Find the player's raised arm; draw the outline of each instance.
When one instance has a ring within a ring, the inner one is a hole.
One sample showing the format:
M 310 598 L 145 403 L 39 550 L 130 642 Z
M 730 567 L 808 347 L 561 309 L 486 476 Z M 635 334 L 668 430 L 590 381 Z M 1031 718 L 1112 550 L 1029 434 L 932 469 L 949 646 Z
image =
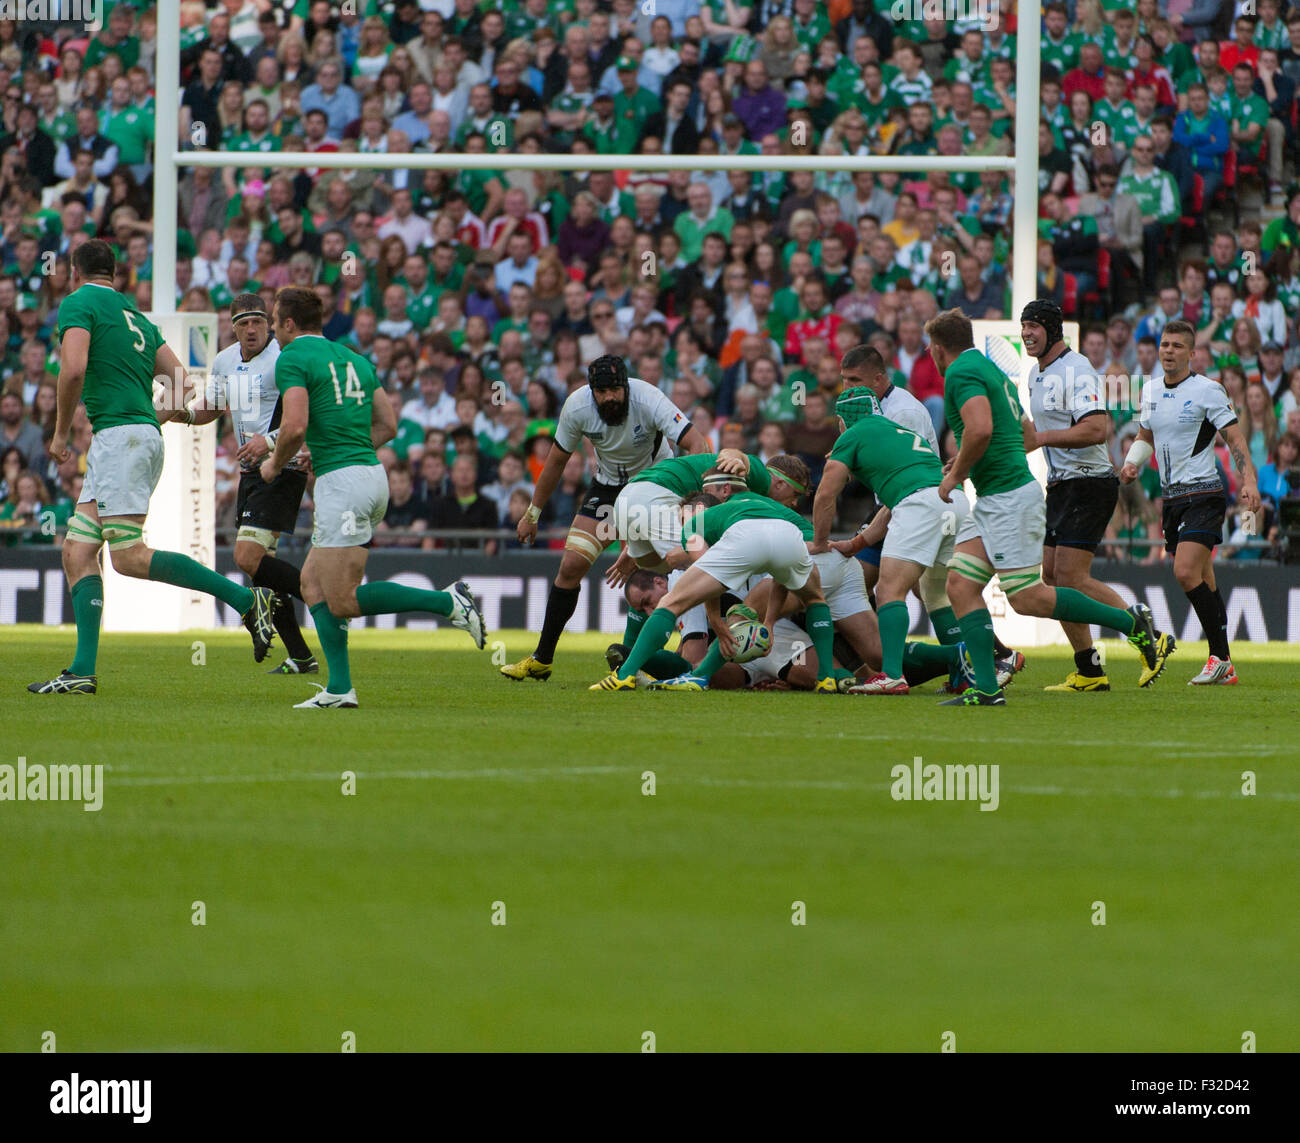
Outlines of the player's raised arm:
M 377 449 L 395 439 L 397 428 L 397 417 L 387 390 L 377 387 L 372 394 L 371 446 Z
M 969 398 L 959 407 L 964 429 L 960 449 L 939 489 L 939 496 L 947 504 L 952 490 L 962 485 L 968 476 L 971 469 L 983 456 L 992 438 L 993 422 L 991 405 L 986 397 L 977 395 Z
M 553 441 L 537 480 L 531 501 L 517 525 L 517 538 L 522 544 L 531 545 L 536 537 L 541 512 L 558 486 L 564 469 L 572 453 Z
M 821 480 L 817 488 L 813 508 L 814 539 L 812 543 L 812 551 L 828 550 L 822 546 L 829 544 L 829 535 L 834 521 L 838 497 L 847 485 L 851 476 L 850 468 L 841 461 L 831 459 L 826 462 Z
M 60 463 L 68 456 L 67 440 L 72 421 L 81 398 L 89 355 L 90 330 L 82 327 L 70 327 L 65 330 L 62 340 L 60 366 L 57 382 L 56 421 L 55 430 L 47 447 L 48 456 Z

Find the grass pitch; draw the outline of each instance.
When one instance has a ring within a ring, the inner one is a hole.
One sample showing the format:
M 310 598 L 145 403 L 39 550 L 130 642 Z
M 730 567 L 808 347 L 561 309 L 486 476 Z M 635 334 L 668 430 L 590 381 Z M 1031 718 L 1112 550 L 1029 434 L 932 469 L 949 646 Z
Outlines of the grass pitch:
M 52 675 L 72 658 L 73 632 L 11 627 L 0 634 L 0 764 L 104 764 L 104 807 L 95 814 L 69 803 L 0 802 L 0 1051 L 36 1051 L 47 1029 L 61 1051 L 178 1050 L 337 1051 L 350 1031 L 359 1051 L 515 1049 L 639 1050 L 650 1031 L 658 1050 L 936 1050 L 950 1031 L 959 1050 L 1236 1051 L 1251 1030 L 1261 1051 L 1300 1050 L 1300 1002 L 1293 955 L 1300 940 L 1300 862 L 1297 858 L 1296 647 L 1234 648 L 1242 686 L 1191 691 L 1184 683 L 1204 662 L 1205 645 L 1183 646 L 1154 690 L 1138 692 L 1136 654 L 1110 644 L 1110 695 L 1043 694 L 1070 669 L 1065 650 L 1033 651 L 1003 710 L 938 709 L 933 684 L 907 698 L 756 694 L 588 694 L 604 672 L 602 636 L 566 636 L 551 683 L 509 683 L 457 632 L 356 631 L 351 641 L 359 711 L 292 711 L 312 690 L 303 680 L 262 675 L 242 634 L 103 637 L 98 697 L 32 697 L 23 685 Z M 999 765 L 1001 803 L 893 801 L 890 769 L 913 760 Z M 510 661 L 533 648 L 529 632 L 504 632 Z M 194 638 L 206 642 L 206 666 L 192 666 Z M 1256 774 L 1257 793 L 1243 797 L 1243 771 Z M 355 796 L 342 794 L 343 771 L 356 773 Z

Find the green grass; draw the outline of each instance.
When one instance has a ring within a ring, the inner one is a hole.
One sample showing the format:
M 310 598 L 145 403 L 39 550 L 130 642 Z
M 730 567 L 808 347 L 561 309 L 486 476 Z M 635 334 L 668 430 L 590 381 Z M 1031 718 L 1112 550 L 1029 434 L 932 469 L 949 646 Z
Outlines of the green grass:
M 0 633 L 0 763 L 103 763 L 108 770 L 101 813 L 64 803 L 0 803 L 0 1051 L 35 1051 L 49 1029 L 61 1050 L 336 1050 L 348 1030 L 361 1050 L 522 1049 L 638 1050 L 648 1029 L 660 1050 L 817 1049 L 936 1051 L 950 1029 L 960 1050 L 1235 1051 L 1249 1029 L 1263 1051 L 1300 1050 L 1295 951 L 1300 942 L 1294 647 L 1235 648 L 1242 686 L 1192 691 L 1184 684 L 1205 659 L 1204 645 L 1183 647 L 1153 691 L 1137 691 L 1134 653 L 1111 643 L 1111 695 L 1044 695 L 1069 669 L 1064 650 L 1034 651 L 1004 710 L 938 709 L 933 686 L 904 699 L 787 694 L 588 694 L 603 672 L 602 636 L 566 638 L 553 682 L 510 684 L 456 632 L 355 632 L 353 675 L 363 706 L 352 712 L 293 712 L 307 683 L 259 674 L 243 634 L 104 637 L 97 698 L 36 698 L 21 689 L 71 659 L 72 632 L 9 628 Z M 928 763 L 999 763 L 1001 806 L 891 800 L 889 769 L 918 755 Z M 505 632 L 511 659 L 531 649 L 533 635 Z M 1242 771 L 1257 773 L 1258 795 L 1241 797 Z M 206 640 L 206 666 L 191 665 L 193 638 Z M 342 771 L 357 773 L 356 796 L 341 795 Z M 792 902 L 806 903 L 807 925 L 791 925 Z M 493 901 L 505 902 L 507 925 L 490 924 Z M 205 902 L 206 926 L 190 924 L 193 901 Z M 645 769 L 656 773 L 656 796 L 641 794 Z M 1105 901 L 1106 926 L 1091 923 L 1096 900 Z

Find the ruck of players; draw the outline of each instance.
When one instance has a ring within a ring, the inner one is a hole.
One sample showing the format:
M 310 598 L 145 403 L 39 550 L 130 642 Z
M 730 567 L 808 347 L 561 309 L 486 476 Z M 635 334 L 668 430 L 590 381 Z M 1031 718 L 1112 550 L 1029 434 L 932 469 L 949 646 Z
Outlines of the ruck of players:
M 516 537 L 528 545 L 572 455 L 589 455 L 598 475 L 574 512 L 533 653 L 498 670 L 514 682 L 546 681 L 559 669 L 562 638 L 593 565 L 605 552 L 616 553 L 604 583 L 625 596 L 628 624 L 593 692 L 779 689 L 825 694 L 901 696 L 934 679 L 946 706 L 1003 706 L 1026 657 L 999 640 L 985 598 L 994 579 L 1016 614 L 1059 621 L 1074 654 L 1074 669 L 1047 691 L 1081 694 L 1155 683 L 1177 646 L 1142 604 L 1129 605 L 1091 570 L 1120 491 L 1155 456 L 1163 493 L 1163 534 L 1174 572 L 1209 641 L 1210 657 L 1192 685 L 1237 683 L 1212 559 L 1226 507 L 1212 447 L 1220 435 L 1237 465 L 1242 510 L 1259 509 L 1255 470 L 1226 392 L 1190 366 L 1196 331 L 1181 320 L 1166 323 L 1158 348 L 1163 374 L 1142 390 L 1138 435 L 1117 473 L 1106 450 L 1106 389 L 1087 359 L 1067 345 L 1060 307 L 1038 299 L 1020 314 L 1022 344 L 1032 360 L 1025 406 L 1018 382 L 976 348 L 972 321 L 956 309 L 941 312 L 925 325 L 957 454 L 944 461 L 927 407 L 893 383 L 877 349 L 862 344 L 843 354 L 834 417 L 840 429 L 815 486 L 804 459 L 786 453 L 764 459 L 730 447 L 713 453 L 705 437 L 656 385 L 629 375 L 622 357 L 598 356 L 567 400 Z M 219 353 L 206 377 L 188 371 L 131 299 L 112 290 L 112 249 L 90 240 L 73 256 L 75 290 L 59 312 L 58 418 L 48 454 L 62 460 L 74 409 L 83 399 L 94 432 L 84 487 L 62 554 L 78 632 L 75 657 L 58 675 L 28 687 L 39 694 L 96 694 L 103 550 L 120 573 L 214 595 L 240 614 L 260 663 L 278 634 L 286 653 L 272 675 L 326 675 L 300 709 L 348 709 L 359 705 L 347 646 L 352 617 L 415 611 L 443 618 L 485 647 L 483 618 L 464 581 L 435 592 L 391 582 L 363 583 L 369 542 L 388 505 L 388 483 L 376 453 L 397 431 L 395 410 L 370 361 L 324 336 L 322 300 L 312 289 L 283 287 L 269 313 L 258 294 L 241 294 L 231 304 L 235 342 Z M 235 562 L 250 582 L 245 587 L 178 553 L 151 550 L 142 539 L 148 504 L 162 471 L 162 423 L 206 424 L 228 410 L 235 428 L 240 471 Z M 293 531 L 310 480 L 314 510 L 311 545 L 300 569 L 278 555 L 280 539 Z M 875 500 L 850 538 L 832 538 L 843 495 L 850 488 Z M 1093 627 L 1119 634 L 1134 647 L 1134 660 L 1105 665 L 1093 641 Z M 920 603 L 937 642 L 912 637 L 911 596 Z M 320 648 L 314 653 L 299 627 L 296 600 L 305 605 Z M 174 397 L 154 407 L 157 376 L 175 378 Z M 1030 470 L 1029 456 L 1042 450 L 1046 490 Z

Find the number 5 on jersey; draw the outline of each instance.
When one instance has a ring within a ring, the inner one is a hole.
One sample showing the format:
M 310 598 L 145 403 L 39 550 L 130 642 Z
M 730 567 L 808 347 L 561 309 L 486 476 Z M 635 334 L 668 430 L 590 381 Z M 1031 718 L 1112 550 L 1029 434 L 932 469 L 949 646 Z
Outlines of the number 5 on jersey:
M 329 368 L 336 396 L 336 404 L 343 405 L 344 398 L 355 399 L 359 405 L 365 401 L 366 395 L 354 366 L 349 362 L 346 367 L 344 385 L 341 389 L 335 365 L 332 361 Z
M 133 343 L 133 348 L 138 352 L 144 352 L 146 345 L 146 338 L 144 333 L 136 324 L 130 311 L 123 311 L 123 317 L 126 324 L 138 340 L 137 342 Z

